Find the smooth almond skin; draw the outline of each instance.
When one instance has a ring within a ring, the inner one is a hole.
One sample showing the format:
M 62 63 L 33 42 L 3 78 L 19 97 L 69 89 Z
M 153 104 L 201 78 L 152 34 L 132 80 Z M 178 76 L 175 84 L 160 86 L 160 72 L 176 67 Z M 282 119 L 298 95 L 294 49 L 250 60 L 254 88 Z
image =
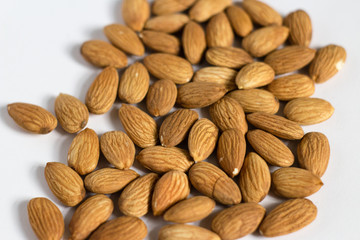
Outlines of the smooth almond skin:
M 26 130 L 32 133 L 42 134 L 46 134 L 50 132 L 57 127 L 57 120 L 55 116 L 45 109 L 39 106 L 31 104 L 18 102 L 7 105 L 7 109 L 8 113 L 13 120 L 21 127 Z
M 239 184 L 243 199 L 244 202 L 251 202 L 258 203 L 262 201 L 266 196 L 270 190 L 271 182 L 271 176 L 269 168 L 267 164 L 264 159 L 263 159 L 257 154 L 251 151 L 246 157 L 240 173 Z
M 287 167 L 291 166 L 294 162 L 294 156 L 289 148 L 280 140 L 271 134 L 258 129 L 252 130 L 247 133 L 247 139 L 256 152 L 262 157 L 270 164 L 274 166 Z
M 55 113 L 58 120 L 60 124 L 65 131 L 69 133 L 74 133 L 78 132 L 83 129 L 86 125 L 88 121 L 89 116 L 89 112 L 85 104 L 78 99 L 70 95 L 60 93 L 58 97 L 56 98 L 55 103 Z
M 47 182 L 50 189 L 53 193 L 64 205 L 69 206 L 74 206 L 81 202 L 85 196 L 86 192 L 84 186 L 83 180 L 74 170 L 67 166 L 61 163 L 53 162 L 47 162 L 45 169 L 45 178 Z
M 297 10 L 287 15 L 285 19 L 284 20 L 284 25 L 288 27 L 290 31 L 289 38 L 290 43 L 294 45 L 298 45 L 308 47 L 310 44 L 312 37 L 312 25 L 311 20 L 309 16 L 305 11 L 301 10 Z
M 164 174 L 157 182 L 155 186 L 152 198 L 152 205 L 153 215 L 156 216 L 162 215 L 166 210 L 174 204 L 184 199 L 188 196 L 190 192 L 190 188 L 188 178 L 186 174 L 180 171 L 171 171 Z
M 203 54 L 206 49 L 207 45 L 206 42 L 206 38 L 204 30 L 201 25 L 193 21 L 189 21 L 185 26 L 182 35 L 182 42 L 184 53 L 186 57 L 187 60 L 192 64 L 197 64 L 201 61 Z
M 81 53 L 85 60 L 94 65 L 101 68 L 111 66 L 117 68 L 122 68 L 127 66 L 127 56 L 120 50 L 108 43 L 104 41 L 98 40 L 91 40 L 84 43 L 81 47 Z
M 124 132 L 120 131 L 111 131 L 103 134 L 100 139 L 100 143 L 101 151 L 109 163 L 110 163 L 120 170 L 124 170 L 129 169 L 132 165 L 134 161 L 135 153 L 135 148 L 134 144 L 128 136 Z
M 149 89 L 147 95 L 146 100 L 146 104 L 148 112 L 155 117 L 167 115 L 175 104 L 177 96 L 177 88 L 175 83 L 171 80 L 163 79 L 164 80 L 159 80 L 152 84 Z
M 179 202 L 166 211 L 163 217 L 165 221 L 168 221 L 176 223 L 188 223 L 193 222 L 204 219 L 206 217 L 212 212 L 216 204 L 214 200 L 205 196 L 197 196 Z
M 33 198 L 28 202 L 27 207 L 28 216 L 30 224 L 35 234 L 39 240 L 49 240 L 47 239 L 59 240 L 62 238 L 64 231 L 64 222 L 63 215 L 55 204 L 46 198 Z
M 112 200 L 108 197 L 102 194 L 98 194 L 91 197 L 86 200 L 77 208 L 72 217 L 69 225 L 69 229 L 71 234 L 71 240 L 80 240 L 85 239 L 99 226 L 103 223 L 110 217 L 112 213 L 114 208 Z
M 236 77 L 235 81 L 238 88 L 239 89 L 251 89 L 261 87 L 267 85 L 273 81 L 275 76 L 275 73 L 273 69 L 268 65 L 264 63 L 260 62 L 256 62 L 245 65 L 241 70 L 240 70 Z
M 140 33 L 140 37 L 146 46 L 155 51 L 160 52 L 171 54 L 178 55 L 180 50 L 180 42 L 178 38 L 172 35 L 166 33 L 154 31 L 146 30 Z
M 149 17 L 150 15 L 150 6 L 148 1 L 146 0 L 124 0 L 122 3 L 122 16 L 126 25 L 135 31 L 141 31 L 143 28 L 145 23 Z
M 221 12 L 211 18 L 206 27 L 206 34 L 207 46 L 210 47 L 229 47 L 233 44 L 234 38 L 234 34 L 230 23 L 225 13 Z
M 263 26 L 274 25 L 272 24 L 281 26 L 282 24 L 282 19 L 281 15 L 268 5 L 263 2 L 255 0 L 245 0 L 242 2 L 242 6 L 248 14 L 249 14 L 253 21 Z
M 330 156 L 330 147 L 329 142 L 326 136 L 319 132 L 311 132 L 306 134 L 298 145 L 297 151 L 298 159 L 300 166 L 310 171 L 317 176 L 322 177 L 325 172 L 327 168 Z
M 97 166 L 99 160 L 100 152 L 99 140 L 97 135 L 95 131 L 91 129 L 87 128 L 80 132 L 73 140 L 70 146 L 68 153 L 67 160 L 68 166 L 72 168 L 81 175 L 87 174 L 93 171 Z
M 155 54 L 150 54 L 144 58 L 144 63 L 146 67 L 151 74 L 157 78 L 162 79 L 168 79 L 172 81 L 177 84 L 182 84 L 186 83 L 190 81 L 193 75 L 193 71 L 192 66 L 188 61 L 183 58 L 169 54 L 163 53 L 157 53 Z
M 225 86 L 226 90 L 229 91 L 236 89 L 235 80 L 236 74 L 237 76 L 237 71 L 234 70 L 229 68 L 223 67 L 206 67 L 199 69 L 195 74 L 192 80 L 194 82 L 206 82 L 219 84 Z
M 267 26 L 269 27 L 264 27 L 256 30 L 252 32 L 248 35 L 242 40 L 242 45 L 245 50 L 255 57 L 263 57 L 272 51 L 276 49 L 284 43 L 288 37 L 289 33 L 289 28 L 282 26 Z
M 306 47 L 298 46 L 288 46 L 278 50 L 276 50 L 268 55 L 265 59 L 264 62 L 271 66 L 274 70 L 276 75 L 292 72 L 300 69 L 304 67 L 310 63 L 313 59 L 315 55 L 316 51 L 312 49 Z
M 335 75 L 342 68 L 345 63 L 347 54 L 346 55 L 346 51 L 343 47 L 336 45 L 329 45 L 318 50 L 313 61 L 310 66 L 309 70 L 309 74 L 312 79 L 317 83 L 321 83 L 325 82 Z
M 223 11 L 227 6 L 231 5 L 232 0 L 199 0 L 195 2 L 194 6 L 190 9 L 189 14 L 190 19 L 194 20 L 198 22 L 204 22 L 208 20 L 211 17 Z
M 262 89 L 249 89 L 245 90 L 237 90 L 233 91 L 226 95 L 240 103 L 245 113 L 258 112 L 264 112 L 268 113 L 273 114 L 277 113 L 280 105 L 278 99 L 270 92 L 266 90 Z
M 129 183 L 133 180 L 137 178 L 139 174 L 132 170 L 121 170 L 113 168 L 103 168 L 93 172 L 89 174 L 85 177 L 84 182 L 86 189 L 90 191 L 95 193 L 106 194 L 111 194 L 119 191 L 125 187 Z
M 309 97 L 314 94 L 315 90 L 315 85 L 314 81 L 307 76 L 302 74 L 293 74 L 282 77 L 276 79 L 267 86 L 267 90 L 271 92 L 280 100 L 284 101 L 288 101 L 297 98 L 305 97 Z
M 159 240 L 220 240 L 220 237 L 215 233 L 211 231 L 201 227 L 192 225 L 178 224 L 173 224 L 169 225 L 166 225 L 160 229 L 159 234 Z
M 256 203 L 242 203 L 220 211 L 213 219 L 211 229 L 220 236 L 222 240 L 231 240 L 240 238 L 252 233 L 255 232 L 264 217 L 266 210 L 260 205 Z
M 218 136 L 219 131 L 215 124 L 208 119 L 203 118 L 198 120 L 197 120 L 190 130 L 188 140 L 188 148 L 191 156 L 194 160 L 196 162 L 202 161 L 206 159 L 211 155 L 215 148 L 217 142 Z
M 119 117 L 122 124 L 126 132 L 132 141 L 139 147 L 144 148 L 156 145 L 158 137 L 158 132 L 157 125 L 154 119 L 144 112 L 137 107 L 125 104 L 122 104 L 119 110 Z
M 138 161 L 146 168 L 153 172 L 161 173 L 165 173 L 172 170 L 176 170 L 186 172 L 194 163 L 189 155 L 188 151 L 175 147 L 170 147 L 154 146 L 142 150 L 136 157 L 137 161 Z
M 257 128 L 261 129 L 281 138 L 291 140 L 296 140 L 300 139 L 304 136 L 304 132 L 301 126 L 298 124 L 285 118 L 280 116 L 262 112 L 255 112 L 247 115 L 247 119 L 251 124 Z
M 147 228 L 144 222 L 140 218 L 128 216 L 123 216 L 109 221 L 100 226 L 91 236 L 88 240 L 100 240 L 104 239 L 109 240 L 117 240 L 121 239 L 132 240 L 141 240 L 145 238 L 147 234 Z
M 221 67 L 235 68 L 236 69 L 240 68 L 245 65 L 254 62 L 252 58 L 247 52 L 240 48 L 230 47 L 214 47 L 209 49 L 208 49 L 206 53 L 206 60 L 209 64 Z
M 240 7 L 233 5 L 231 6 L 230 6 L 226 9 L 226 13 L 229 20 L 235 33 L 239 36 L 244 37 L 248 35 L 253 29 L 253 25 L 250 16 Z
M 196 0 L 155 0 L 152 6 L 152 13 L 156 15 L 165 15 L 174 13 L 181 12 L 189 8 Z
M 185 14 L 180 13 L 177 13 L 173 14 L 169 14 L 161 16 L 158 16 L 148 19 L 145 25 L 145 29 L 151 30 L 159 32 L 172 33 L 176 32 L 182 29 L 185 24 L 189 22 L 189 17 Z
M 306 199 L 292 199 L 294 200 L 289 200 L 279 205 L 268 214 L 264 219 L 260 226 L 259 231 L 261 235 L 268 237 L 274 237 L 288 234 L 299 230 L 310 224 L 316 218 L 317 212 L 317 208 L 310 200 Z
M 147 214 L 149 211 L 151 203 L 151 199 L 154 187 L 156 182 L 159 178 L 158 174 L 154 173 L 149 173 L 137 179 L 136 179 L 126 186 L 122 192 L 119 198 L 118 203 L 119 208 L 122 213 L 128 216 L 141 217 Z
M 144 55 L 145 49 L 142 43 L 137 35 L 133 30 L 128 27 L 121 24 L 112 24 L 104 27 L 104 33 L 111 43 L 118 48 L 125 52 L 133 55 L 140 56 Z
M 160 141 L 162 146 L 167 147 L 173 147 L 177 145 L 185 139 L 192 126 L 196 121 L 199 117 L 198 113 L 192 110 L 186 109 L 179 109 L 166 117 L 161 126 L 159 132 Z
M 113 67 L 107 67 L 98 75 L 91 85 L 87 92 L 85 101 L 86 105 L 91 113 L 98 114 L 103 114 L 109 111 L 116 99 L 119 82 L 119 78 L 117 70 Z
M 289 101 L 285 106 L 284 111 L 284 115 L 290 120 L 296 122 L 301 125 L 310 125 L 320 123 L 330 118 L 334 112 L 334 108 L 330 103 L 323 99 L 317 98 L 299 98 Z
M 148 91 L 150 78 L 149 74 L 147 70 L 143 64 L 139 62 L 137 62 L 132 65 L 128 67 L 122 75 L 120 81 L 118 91 L 118 95 L 121 100 L 127 103 L 133 104 L 141 102 L 145 97 Z

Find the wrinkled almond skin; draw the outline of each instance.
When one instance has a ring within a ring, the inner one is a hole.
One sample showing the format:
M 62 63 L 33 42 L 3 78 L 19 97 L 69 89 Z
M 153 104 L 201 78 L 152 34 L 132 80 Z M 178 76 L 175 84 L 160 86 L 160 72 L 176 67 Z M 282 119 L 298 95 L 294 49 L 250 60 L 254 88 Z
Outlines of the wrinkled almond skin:
M 221 12 L 211 18 L 206 27 L 206 34 L 207 46 L 210 47 L 230 47 L 232 44 L 234 40 L 234 34 L 230 23 L 225 13 Z
M 178 38 L 172 35 L 162 32 L 146 30 L 140 33 L 140 37 L 145 45 L 151 49 L 155 51 L 160 52 L 171 54 L 178 55 L 178 54 L 180 50 L 180 42 Z
M 68 166 L 72 168 L 81 175 L 87 174 L 93 171 L 97 166 L 100 154 L 99 140 L 97 135 L 95 131 L 91 129 L 87 128 L 86 129 L 77 134 L 77 135 L 73 140 L 71 144 L 69 149 L 67 158 Z
M 142 150 L 135 158 L 146 168 L 153 172 L 164 173 L 172 170 L 176 170 L 186 172 L 194 163 L 191 158 L 187 151 L 176 147 L 170 147 L 154 146 Z
M 122 124 L 126 132 L 132 141 L 139 147 L 144 148 L 156 145 L 158 137 L 158 132 L 157 125 L 154 119 L 144 112 L 137 107 L 125 104 L 123 104 L 119 110 L 119 117 Z
M 85 101 L 86 105 L 91 113 L 98 114 L 103 114 L 109 111 L 116 99 L 119 82 L 119 78 L 117 70 L 113 67 L 107 67 L 98 75 L 91 85 L 87 92 Z
M 306 134 L 298 145 L 297 151 L 298 159 L 300 166 L 310 171 L 317 176 L 322 177 L 325 172 L 327 168 L 330 156 L 330 147 L 329 142 L 326 136 L 319 132 L 311 132 Z
M 262 157 L 270 164 L 275 166 L 286 167 L 291 166 L 294 162 L 294 156 L 289 148 L 280 140 L 271 134 L 258 129 L 252 130 L 247 133 L 247 139 L 256 152 Z
M 114 193 L 119 191 L 126 186 L 126 185 L 139 176 L 135 171 L 131 170 L 121 170 L 113 168 L 103 168 L 93 172 L 89 174 L 85 177 L 84 182 L 86 189 L 92 192 L 96 193 L 105 194 L 109 194 Z
M 189 21 L 185 26 L 182 35 L 182 41 L 184 53 L 186 57 L 187 60 L 192 64 L 197 64 L 201 61 L 203 54 L 206 49 L 207 45 L 206 42 L 206 38 L 204 30 L 201 25 L 193 21 Z
M 250 89 L 260 87 L 267 85 L 273 81 L 275 76 L 275 73 L 273 69 L 268 65 L 264 63 L 260 62 L 256 62 L 245 65 L 241 70 L 240 70 L 236 77 L 235 81 L 238 88 L 239 89 Z
M 252 233 L 257 229 L 265 215 L 266 209 L 260 205 L 256 203 L 242 203 L 221 211 L 213 218 L 211 227 L 213 231 L 219 235 L 222 240 L 231 240 L 240 238 Z
M 112 200 L 108 197 L 102 194 L 98 194 L 91 197 L 86 200 L 77 208 L 72 217 L 69 225 L 69 229 L 71 234 L 71 239 L 75 240 L 79 240 L 86 239 L 94 230 L 108 219 L 112 213 L 114 208 Z
M 165 15 L 183 11 L 189 8 L 196 0 L 155 0 L 152 6 L 152 13 L 156 15 Z
M 146 0 L 124 0 L 122 3 L 122 16 L 126 25 L 135 31 L 141 31 L 143 28 L 145 23 L 149 17 L 150 15 L 150 6 L 148 1 Z
M 151 199 L 154 187 L 156 182 L 159 178 L 158 174 L 154 173 L 149 173 L 133 181 L 125 187 L 120 196 L 118 203 L 119 208 L 122 213 L 128 216 L 141 217 L 147 214 L 150 208 L 151 203 Z
M 227 6 L 231 5 L 232 0 L 198 0 L 190 10 L 189 13 L 189 18 L 198 22 L 204 22 L 208 20 L 211 17 L 223 11 Z
M 270 190 L 271 182 L 271 176 L 269 168 L 266 162 L 257 154 L 251 151 L 246 157 L 240 173 L 239 184 L 243 199 L 244 202 L 251 202 L 258 203 L 262 201 L 266 196 Z
M 289 200 L 279 205 L 268 214 L 264 219 L 260 226 L 259 231 L 261 235 L 268 237 L 274 237 L 288 234 L 299 230 L 310 224 L 316 218 L 317 212 L 317 208 L 310 200 L 306 199 L 292 199 L 294 200 Z
M 239 6 L 231 5 L 233 6 L 229 6 L 226 10 L 226 13 L 229 20 L 235 33 L 240 36 L 243 37 L 247 36 L 253 29 L 253 25 L 249 15 L 240 7 Z
M 84 186 L 83 180 L 81 178 L 74 170 L 67 166 L 61 163 L 53 162 L 47 162 L 45 169 L 45 178 L 47 182 L 50 189 L 53 193 L 64 205 L 69 206 L 74 206 L 81 202 L 84 197 L 86 192 Z
M 28 131 L 33 133 L 42 134 L 46 134 L 50 132 L 57 127 L 57 120 L 55 116 L 48 111 L 41 107 L 36 105 L 25 103 L 21 103 L 17 102 L 19 103 L 14 103 L 7 105 L 7 109 L 8 113 L 11 117 L 19 126 Z
M 246 12 L 249 14 L 253 21 L 263 26 L 274 25 L 272 24 L 281 26 L 282 24 L 282 19 L 281 15 L 268 5 L 265 3 L 260 1 L 254 0 L 256 1 L 250 0 L 245 0 L 241 3 Z
M 145 25 L 145 29 L 147 29 L 159 32 L 172 33 L 176 32 L 182 29 L 185 24 L 189 22 L 189 18 L 186 14 L 178 13 L 174 13 L 176 14 L 171 14 L 160 16 L 158 16 L 148 19 Z
M 188 178 L 186 174 L 180 171 L 171 171 L 164 174 L 157 182 L 155 186 L 152 198 L 152 205 L 153 215 L 156 216 L 162 215 L 167 209 L 177 202 L 183 200 L 188 196 L 190 192 L 190 188 Z
M 108 43 L 104 41 L 98 40 L 91 40 L 84 43 L 81 47 L 81 53 L 85 60 L 97 67 L 106 67 L 111 66 L 117 68 L 122 68 L 127 66 L 127 56 L 120 50 Z
M 169 225 L 166 225 L 160 229 L 159 234 L 159 240 L 220 240 L 220 237 L 215 233 L 211 231 L 201 227 L 192 225 L 180 224 L 173 224 Z
M 31 227 L 39 240 L 49 240 L 47 239 L 59 240 L 62 238 L 64 231 L 64 222 L 63 215 L 55 204 L 46 198 L 34 198 L 29 201 L 27 208 L 28 216 Z
M 148 112 L 155 117 L 167 115 L 175 104 L 177 96 L 177 88 L 175 83 L 171 80 L 163 79 L 164 80 L 159 80 L 152 84 L 149 89 L 147 95 L 146 100 L 146 104 Z
M 305 11 L 301 10 L 297 10 L 287 15 L 285 19 L 284 20 L 284 25 L 288 27 L 290 31 L 289 37 L 289 41 L 294 45 L 298 45 L 308 47 L 310 44 L 312 37 L 312 25 L 311 20 L 309 16 Z
M 197 112 L 187 109 L 179 109 L 166 117 L 161 126 L 159 132 L 160 141 L 162 146 L 167 147 L 172 147 L 177 145 L 185 139 L 193 124 L 195 123 L 199 116 Z
M 240 48 L 230 47 L 214 47 L 209 49 L 208 49 L 206 53 L 206 60 L 209 64 L 222 67 L 234 68 L 236 69 L 240 68 L 245 65 L 254 62 L 252 58 L 247 52 Z
M 225 86 L 226 90 L 229 91 L 236 89 L 235 80 L 236 74 L 237 76 L 237 71 L 234 70 L 229 68 L 223 67 L 206 67 L 199 69 L 195 74 L 192 80 L 194 82 L 206 82 L 219 84 Z
M 100 139 L 100 143 L 101 151 L 109 163 L 110 163 L 120 170 L 124 170 L 129 169 L 132 165 L 134 161 L 135 153 L 135 148 L 134 144 L 128 136 L 124 132 L 120 131 L 111 131 L 103 134 Z

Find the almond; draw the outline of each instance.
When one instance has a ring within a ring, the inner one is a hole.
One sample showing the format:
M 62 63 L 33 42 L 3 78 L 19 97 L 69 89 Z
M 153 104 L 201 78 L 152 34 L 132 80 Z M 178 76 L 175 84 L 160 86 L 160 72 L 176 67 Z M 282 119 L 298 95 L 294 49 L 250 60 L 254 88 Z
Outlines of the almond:
M 233 5 L 234 6 L 230 6 L 226 9 L 226 13 L 229 20 L 236 34 L 242 37 L 244 37 L 248 35 L 253 29 L 253 25 L 249 15 L 240 7 Z
M 175 104 L 177 96 L 177 88 L 174 82 L 170 80 L 164 79 L 156 81 L 153 85 L 151 85 L 148 91 L 146 99 L 146 103 L 147 109 L 149 113 L 156 117 L 166 115 L 172 109 Z
M 172 35 L 166 33 L 154 31 L 146 30 L 140 33 L 140 37 L 145 45 L 151 49 L 155 50 L 154 51 L 178 55 L 178 54 L 180 50 L 180 42 L 178 38 Z
M 312 25 L 311 20 L 309 16 L 305 11 L 301 10 L 297 10 L 287 15 L 285 19 L 284 20 L 284 25 L 288 27 L 290 31 L 289 37 L 289 41 L 294 45 L 298 45 L 308 47 L 310 44 L 312 37 Z
M 145 29 L 147 29 L 159 32 L 172 33 L 176 32 L 182 29 L 185 24 L 189 21 L 189 17 L 185 14 L 177 13 L 173 14 L 170 14 L 156 17 L 148 19 L 145 25 Z
M 245 65 L 253 62 L 253 60 L 249 54 L 247 52 L 240 48 L 230 47 L 214 47 L 207 50 L 206 55 L 206 60 L 209 64 L 222 67 L 235 68 L 240 68 Z
M 232 28 L 228 19 L 225 13 L 221 12 L 211 18 L 206 27 L 206 34 L 207 46 L 212 47 L 231 47 L 234 40 L 234 36 Z
M 204 22 L 208 20 L 211 17 L 223 11 L 227 6 L 231 5 L 232 0 L 199 0 L 195 2 L 194 6 L 190 9 L 189 14 L 190 19 L 194 20 L 198 22 Z
M 153 195 L 152 200 L 152 208 L 154 216 L 157 216 L 162 214 L 170 207 L 177 202 L 184 199 L 188 196 L 190 192 L 190 188 L 187 176 L 186 174 L 180 171 L 171 171 L 164 174 L 157 182 L 155 186 Z
M 124 0 L 122 3 L 122 14 L 125 24 L 135 31 L 141 31 L 143 28 L 145 23 L 149 17 L 150 15 L 150 6 L 147 0 Z
M 170 225 L 166 225 L 160 229 L 159 236 L 159 240 L 212 240 L 220 240 L 219 236 L 213 232 L 204 228 L 197 226 L 181 224 L 174 224 Z
M 196 0 L 155 0 L 152 6 L 152 13 L 156 15 L 164 15 L 179 12 L 181 12 L 189 8 Z
M 238 88 L 239 89 L 250 89 L 260 87 L 267 85 L 273 81 L 275 76 L 275 73 L 273 69 L 268 65 L 264 63 L 260 62 L 256 62 L 245 65 L 241 70 L 240 70 L 236 77 L 235 81 Z
M 25 103 L 21 103 L 17 102 L 19 103 L 14 103 L 7 105 L 7 109 L 8 113 L 11 117 L 19 126 L 28 131 L 33 133 L 42 134 L 46 134 L 50 132 L 57 127 L 57 120 L 55 116 L 45 109 L 39 106 L 31 104 Z
M 254 22 L 264 26 L 271 25 L 277 25 L 281 26 L 282 24 L 282 19 L 281 15 L 268 5 L 265 3 L 260 1 L 254 0 L 245 0 L 241 3 L 243 7 L 250 16 Z
M 132 141 L 139 147 L 144 148 L 156 145 L 158 137 L 157 125 L 154 119 L 144 112 L 137 107 L 125 104 L 123 104 L 119 110 L 119 117 L 122 124 L 126 132 Z
M 237 74 L 238 73 L 234 70 L 229 68 L 223 67 L 206 67 L 199 69 L 195 74 L 192 81 L 195 82 L 206 82 L 219 84 L 225 86 L 226 90 L 229 91 L 234 90 L 236 87 L 235 82 L 235 78 Z
M 205 33 L 202 27 L 202 26 L 195 22 L 191 21 L 185 25 L 182 35 L 182 41 L 184 52 L 185 55 L 187 60 L 192 64 L 198 64 L 201 60 L 204 52 L 206 48 L 206 40 Z
M 286 167 L 291 166 L 294 162 L 294 156 L 289 148 L 280 140 L 271 134 L 258 129 L 256 130 L 252 130 L 247 133 L 247 138 L 249 142 L 256 152 L 266 160 L 270 164 L 275 166 Z
M 319 123 L 324 121 L 328 119 L 333 115 L 334 109 L 332 105 L 324 99 L 316 98 L 299 98 L 290 101 L 285 105 L 284 112 L 285 116 L 289 119 L 302 125 L 310 125 Z

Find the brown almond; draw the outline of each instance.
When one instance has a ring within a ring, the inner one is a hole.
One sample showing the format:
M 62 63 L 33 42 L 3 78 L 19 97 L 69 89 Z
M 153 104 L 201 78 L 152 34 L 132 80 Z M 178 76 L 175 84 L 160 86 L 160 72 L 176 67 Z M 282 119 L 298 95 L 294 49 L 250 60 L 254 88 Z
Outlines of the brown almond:
M 187 60 L 192 64 L 197 64 L 201 61 L 202 57 L 207 45 L 206 44 L 206 38 L 205 33 L 202 27 L 202 26 L 195 22 L 191 21 L 185 25 L 182 35 L 182 41 L 184 53 L 186 57 Z
M 240 48 L 230 47 L 214 47 L 207 50 L 206 55 L 206 60 L 209 64 L 222 67 L 235 68 L 235 69 L 240 68 L 245 65 L 253 62 L 253 60 L 249 54 L 247 52 Z
M 215 233 L 211 231 L 201 227 L 192 225 L 180 224 L 172 224 L 170 225 L 166 225 L 160 229 L 159 234 L 159 240 L 213 240 L 220 240 L 220 237 Z
M 287 15 L 285 19 L 284 20 L 284 25 L 288 27 L 290 31 L 289 37 L 289 41 L 294 45 L 298 45 L 308 47 L 310 44 L 312 37 L 312 25 L 311 20 L 309 16 L 305 11 L 301 10 L 297 10 Z
M 219 84 L 225 86 L 226 90 L 229 91 L 234 90 L 236 87 L 235 82 L 235 78 L 237 74 L 238 73 L 234 70 L 229 68 L 223 67 L 206 67 L 199 69 L 195 74 L 192 80 L 194 82 L 206 82 Z
M 265 63 L 259 62 L 255 62 L 246 65 L 240 70 L 236 77 L 235 81 L 238 88 L 239 89 L 249 89 L 261 87 L 267 85 L 273 81 L 275 76 L 275 72 L 274 71 L 270 66 Z
M 253 29 L 253 25 L 249 15 L 242 8 L 238 6 L 232 5 L 227 8 L 226 11 L 227 16 L 236 34 L 242 37 L 244 37 L 248 35 Z
M 207 46 L 210 47 L 228 47 L 232 46 L 234 39 L 234 34 L 230 23 L 225 13 L 221 12 L 211 18 L 206 27 L 206 34 Z
M 159 80 L 150 86 L 146 99 L 146 103 L 147 109 L 149 113 L 156 117 L 161 116 L 163 116 L 170 112 L 170 111 L 173 107 L 175 104 L 177 96 L 177 89 L 176 85 L 173 81 L 165 79 L 161 80 Z
M 124 21 L 128 27 L 129 27 L 135 31 L 141 31 L 143 28 L 145 23 L 149 17 L 150 15 L 150 6 L 148 1 L 146 0 L 124 0 L 122 3 L 122 14 Z
M 211 17 L 223 11 L 227 6 L 231 5 L 232 0 L 199 0 L 195 2 L 194 6 L 190 9 L 189 14 L 190 19 L 194 20 L 198 22 L 204 22 L 208 20 Z
M 152 13 L 156 15 L 163 15 L 170 14 L 178 12 L 181 12 L 189 8 L 196 0 L 155 0 L 152 6 Z
M 189 17 L 185 14 L 180 13 L 176 13 L 174 14 L 170 14 L 159 16 L 158 16 L 148 19 L 145 25 L 145 29 L 147 29 L 159 32 L 172 33 L 176 32 L 182 29 L 185 24 L 189 21 Z
M 172 35 L 166 33 L 154 31 L 146 30 L 145 30 L 141 32 L 139 36 L 142 40 L 145 45 L 151 49 L 152 49 L 157 52 L 161 52 L 171 54 L 178 55 L 178 54 L 180 50 L 180 42 L 178 38 Z
M 282 24 L 282 19 L 281 15 L 268 5 L 265 3 L 260 1 L 254 0 L 245 0 L 241 3 L 246 12 L 249 14 L 253 21 L 263 26 L 274 25 L 272 24 L 281 26 Z

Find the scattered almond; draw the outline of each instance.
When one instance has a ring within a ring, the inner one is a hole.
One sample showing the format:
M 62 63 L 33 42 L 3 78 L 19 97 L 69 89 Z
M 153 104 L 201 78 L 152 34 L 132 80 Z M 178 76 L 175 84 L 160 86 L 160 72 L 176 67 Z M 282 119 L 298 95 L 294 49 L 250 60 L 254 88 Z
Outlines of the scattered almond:
M 159 234 L 159 240 L 220 240 L 220 237 L 215 233 L 211 231 L 201 227 L 192 225 L 178 224 L 174 224 L 170 225 L 166 225 L 160 229 Z
M 249 54 L 247 52 L 240 48 L 230 47 L 214 47 L 207 50 L 206 55 L 206 60 L 209 64 L 222 67 L 235 68 L 240 68 L 245 65 L 253 62 L 253 60 Z
M 156 117 L 161 116 L 163 116 L 170 112 L 170 111 L 173 107 L 175 104 L 177 96 L 177 88 L 174 82 L 170 80 L 165 79 L 156 81 L 153 85 L 151 85 L 148 91 L 146 99 L 146 103 L 147 109 L 149 113 Z
M 194 82 L 206 82 L 219 84 L 225 86 L 226 90 L 229 91 L 234 90 L 236 87 L 235 82 L 235 78 L 237 74 L 238 73 L 234 70 L 229 68 L 223 67 L 206 67 L 199 69 L 195 74 L 192 80 Z
M 268 65 L 264 63 L 260 62 L 254 62 L 244 66 L 239 72 L 236 77 L 235 81 L 238 88 L 239 89 L 250 89 L 260 87 L 267 85 L 273 81 L 275 76 L 275 73 L 273 69 Z
M 310 44 L 312 37 L 312 25 L 311 20 L 309 16 L 305 11 L 301 10 L 298 10 L 293 12 L 286 16 L 284 20 L 284 25 L 288 27 L 290 31 L 289 37 L 289 41 L 294 45 L 298 45 L 308 47 Z
M 241 3 L 246 12 L 249 14 L 253 21 L 263 26 L 274 25 L 272 24 L 281 26 L 282 24 L 282 19 L 281 15 L 268 5 L 265 3 L 260 1 L 254 0 L 245 0 Z
M 185 24 L 189 21 L 189 17 L 185 14 L 180 13 L 176 13 L 174 14 L 169 14 L 155 17 L 148 20 L 147 21 L 145 25 L 145 29 L 147 29 L 159 32 L 172 33 L 176 32 L 182 29 Z
M 199 0 L 195 2 L 195 3 L 192 7 L 189 12 L 189 18 L 198 22 L 204 22 L 208 20 L 211 17 L 223 11 L 227 6 L 231 5 L 232 0 Z
M 206 27 L 206 34 L 207 46 L 210 47 L 228 47 L 232 46 L 234 40 L 234 36 L 232 28 L 230 23 L 225 13 L 221 12 L 211 18 Z
M 178 12 L 181 12 L 189 8 L 196 0 L 155 0 L 152 6 L 152 13 L 156 15 L 163 15 L 170 14 Z
M 141 31 L 143 28 L 145 23 L 149 17 L 150 15 L 150 6 L 148 1 L 146 0 L 124 0 L 122 3 L 122 18 L 123 16 L 125 24 L 135 31 Z
M 192 64 L 198 64 L 201 60 L 204 52 L 206 48 L 206 40 L 205 33 L 202 27 L 202 26 L 195 22 L 191 21 L 185 25 L 182 35 L 182 41 L 184 53 L 188 61 Z
M 234 5 L 227 7 L 226 12 L 227 16 L 236 34 L 242 37 L 244 37 L 248 35 L 253 29 L 253 25 L 249 15 L 245 12 L 242 8 L 235 5 Z
M 178 38 L 172 35 L 166 33 L 154 31 L 146 30 L 140 33 L 140 37 L 146 46 L 155 51 L 160 52 L 171 54 L 178 55 L 180 50 L 180 42 Z

